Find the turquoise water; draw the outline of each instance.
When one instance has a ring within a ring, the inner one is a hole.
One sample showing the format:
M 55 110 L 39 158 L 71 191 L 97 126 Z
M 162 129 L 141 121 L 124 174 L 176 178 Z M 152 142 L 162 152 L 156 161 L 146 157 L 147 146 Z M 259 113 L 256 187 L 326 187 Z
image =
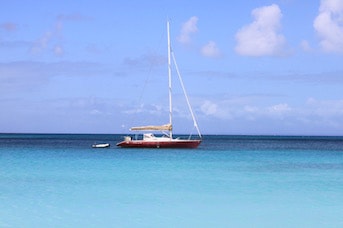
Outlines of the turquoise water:
M 173 149 L 124 149 L 115 147 L 115 143 L 121 140 L 120 135 L 36 135 L 0 134 L 0 227 L 343 227 L 343 137 L 281 137 L 227 136 L 205 136 L 204 141 L 198 149 L 177 150 Z M 113 147 L 106 149 L 91 149 L 93 142 L 110 142 Z

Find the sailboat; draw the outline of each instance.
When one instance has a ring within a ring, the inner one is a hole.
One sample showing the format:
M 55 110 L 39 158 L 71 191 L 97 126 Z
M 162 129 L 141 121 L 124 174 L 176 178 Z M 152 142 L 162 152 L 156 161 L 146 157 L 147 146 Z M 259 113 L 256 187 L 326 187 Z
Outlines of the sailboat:
M 162 125 L 157 126 L 153 125 L 133 127 L 129 130 L 134 131 L 139 131 L 144 132 L 141 137 L 135 138 L 130 137 L 132 136 L 125 136 L 123 141 L 117 143 L 117 146 L 127 148 L 193 148 L 197 148 L 202 141 L 202 136 L 198 127 L 198 125 L 191 107 L 185 88 L 175 60 L 174 54 L 171 48 L 169 21 L 167 21 L 167 30 L 168 52 L 168 83 L 169 89 L 169 123 Z M 173 57 L 173 61 L 176 71 L 178 75 L 181 86 L 183 90 L 188 107 L 193 120 L 194 126 L 199 136 L 195 139 L 190 136 L 187 138 L 174 138 L 173 135 L 172 114 L 173 110 L 172 105 L 172 74 L 171 57 Z M 156 131 L 162 132 L 162 136 L 155 136 L 152 132 Z

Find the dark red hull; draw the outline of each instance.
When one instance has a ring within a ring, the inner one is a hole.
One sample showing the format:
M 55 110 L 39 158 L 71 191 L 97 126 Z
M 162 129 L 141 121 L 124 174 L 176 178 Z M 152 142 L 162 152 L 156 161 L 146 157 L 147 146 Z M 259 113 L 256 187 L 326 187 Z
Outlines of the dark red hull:
M 129 141 L 123 141 L 117 144 L 117 146 L 125 148 L 197 148 L 201 142 L 201 140 L 181 140 L 161 141 L 154 141 L 136 140 L 133 140 Z

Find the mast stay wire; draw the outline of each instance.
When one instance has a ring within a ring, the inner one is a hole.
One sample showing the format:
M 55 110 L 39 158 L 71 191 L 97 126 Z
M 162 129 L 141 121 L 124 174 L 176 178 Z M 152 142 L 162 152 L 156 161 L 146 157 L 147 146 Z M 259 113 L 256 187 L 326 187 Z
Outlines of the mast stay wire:
M 179 80 L 180 83 L 184 94 L 186 99 L 187 105 L 193 120 L 194 126 L 195 127 L 200 138 L 202 138 L 202 136 L 199 129 L 194 113 L 190 104 L 188 96 L 182 79 L 181 75 L 179 71 L 178 65 L 177 65 L 174 53 L 172 49 L 171 48 L 171 53 L 175 67 L 175 69 L 177 73 Z
M 149 66 L 148 73 L 144 81 L 142 89 L 138 97 L 138 101 L 137 99 L 138 104 L 136 109 L 135 111 L 136 115 L 137 115 L 144 104 L 142 103 L 143 97 L 150 81 L 153 75 L 152 73 L 154 68 L 156 64 L 154 63 L 157 61 L 151 60 L 153 61 L 149 61 Z M 161 36 L 159 40 L 158 45 L 157 51 L 158 52 L 153 52 L 156 53 L 156 56 L 153 56 L 153 58 L 158 57 L 157 53 L 159 53 L 159 49 L 160 51 L 162 47 L 162 41 L 165 35 L 163 34 L 165 33 L 161 33 Z M 133 118 L 131 120 L 135 119 L 137 118 Z

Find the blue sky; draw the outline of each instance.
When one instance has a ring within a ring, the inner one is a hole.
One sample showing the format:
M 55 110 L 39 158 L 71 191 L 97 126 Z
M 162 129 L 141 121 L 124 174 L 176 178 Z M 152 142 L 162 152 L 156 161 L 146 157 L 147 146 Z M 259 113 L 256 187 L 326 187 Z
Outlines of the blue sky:
M 330 135 L 343 135 L 343 0 L 264 0 L 231 2 L 221 1 L 105 1 L 33 1 L 2 0 L 0 10 L 0 132 L 73 133 L 126 133 L 131 126 L 143 124 L 163 124 L 168 122 L 167 68 L 166 61 L 166 20 L 170 17 L 172 47 L 202 134 Z M 188 133 L 193 130 L 180 89 L 176 83 L 174 87 L 174 129 L 176 133 Z

